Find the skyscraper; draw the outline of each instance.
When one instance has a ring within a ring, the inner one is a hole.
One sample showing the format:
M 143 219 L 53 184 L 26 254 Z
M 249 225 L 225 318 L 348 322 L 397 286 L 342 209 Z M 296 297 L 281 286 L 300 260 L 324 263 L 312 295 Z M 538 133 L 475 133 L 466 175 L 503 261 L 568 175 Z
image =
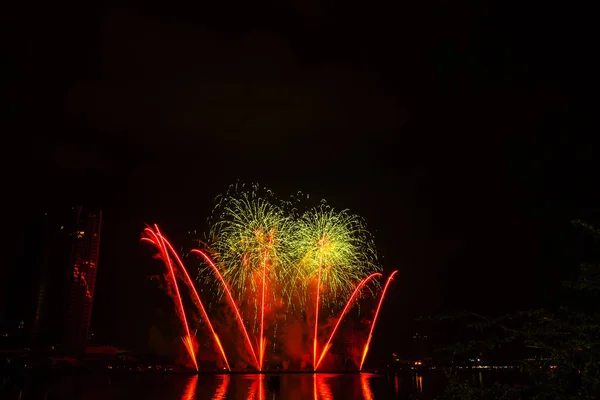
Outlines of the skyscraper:
M 91 315 L 99 253 L 102 213 L 86 212 L 80 206 L 66 209 L 54 209 L 34 211 L 27 217 L 18 257 L 14 266 L 9 273 L 5 288 L 0 295 L 6 297 L 1 317 L 2 332 L 9 333 L 12 345 L 17 347 L 60 348 L 67 354 L 78 356 L 85 346 Z
M 102 213 L 84 212 L 80 206 L 76 210 L 77 214 L 76 221 L 77 230 L 73 234 L 72 249 L 70 263 L 70 270 L 68 290 L 66 332 L 65 337 L 65 353 L 76 357 L 83 353 L 88 337 L 89 327 L 91 318 L 99 256 L 102 219 Z

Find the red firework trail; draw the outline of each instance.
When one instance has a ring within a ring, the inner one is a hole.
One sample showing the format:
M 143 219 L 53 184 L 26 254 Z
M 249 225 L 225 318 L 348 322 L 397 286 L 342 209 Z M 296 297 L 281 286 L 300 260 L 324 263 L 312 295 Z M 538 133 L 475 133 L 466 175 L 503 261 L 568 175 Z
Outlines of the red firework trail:
M 156 239 L 155 244 L 160 244 L 160 250 L 163 255 L 164 260 L 167 265 L 169 269 L 178 300 L 179 310 L 183 320 L 184 325 L 186 332 L 186 336 L 183 340 L 187 350 L 195 366 L 196 370 L 198 370 L 198 368 L 188 323 L 187 320 L 181 296 L 179 290 L 173 266 L 167 250 L 165 244 L 164 238 L 158 237 L 152 231 L 152 233 Z
M 387 290 L 389 285 L 398 271 L 396 270 L 389 276 L 382 292 L 382 294 L 376 310 L 374 318 L 372 323 L 367 341 L 364 348 L 359 368 L 361 371 L 367 354 L 372 337 L 375 326 L 380 310 L 382 304 Z
M 261 307 L 260 335 L 259 350 L 259 370 L 262 371 L 263 369 L 265 343 L 266 339 L 264 336 L 264 323 L 265 301 L 266 272 L 268 246 L 265 251 L 263 260 L 262 277 L 262 284 Z M 272 234 L 269 237 L 268 247 L 271 246 L 273 237 Z
M 206 253 L 201 250 L 197 249 L 193 249 L 190 253 L 195 253 L 201 256 L 207 262 L 214 272 L 225 290 L 229 299 L 230 303 L 236 314 L 240 328 L 241 328 L 246 340 L 247 346 L 253 357 L 257 369 L 260 370 L 260 365 L 255 352 L 253 345 L 246 328 L 238 306 L 232 294 L 231 290 L 225 280 L 221 273 L 212 260 Z
M 321 355 L 316 365 L 315 370 L 317 369 L 326 354 L 331 346 L 331 342 L 341 322 L 351 307 L 355 298 L 356 298 L 362 287 L 372 279 L 377 276 L 382 276 L 382 273 L 373 273 L 359 283 L 350 297 L 343 310 L 326 344 L 321 353 Z
M 318 326 L 319 309 L 320 291 L 320 286 L 322 270 L 320 266 L 319 268 L 317 286 L 317 291 L 315 311 L 315 324 L 314 328 L 313 349 L 313 371 L 316 370 L 317 358 L 317 348 Z
M 188 285 L 191 289 L 196 301 L 198 308 L 201 312 L 222 356 L 227 368 L 227 370 L 231 370 L 224 350 L 221 343 L 219 338 L 209 318 L 205 308 L 194 285 L 193 281 L 190 277 L 183 263 L 174 249 L 167 239 L 161 234 L 157 224 L 155 224 L 155 228 L 158 235 L 164 242 L 168 247 L 171 252 L 174 256 L 180 268 L 183 272 L 186 278 Z
M 180 314 L 183 320 L 184 327 L 186 328 L 187 335 L 181 338 L 197 370 L 198 370 L 195 354 L 194 346 L 190 335 L 186 317 L 181 298 L 178 288 L 177 282 L 175 278 L 173 268 L 167 253 L 166 247 L 164 246 L 164 242 L 160 240 L 154 232 L 149 231 L 155 240 L 148 238 L 143 237 L 142 240 L 148 241 L 158 247 L 163 259 L 172 275 L 173 282 L 175 287 L 177 296 L 179 301 L 180 309 L 181 310 Z

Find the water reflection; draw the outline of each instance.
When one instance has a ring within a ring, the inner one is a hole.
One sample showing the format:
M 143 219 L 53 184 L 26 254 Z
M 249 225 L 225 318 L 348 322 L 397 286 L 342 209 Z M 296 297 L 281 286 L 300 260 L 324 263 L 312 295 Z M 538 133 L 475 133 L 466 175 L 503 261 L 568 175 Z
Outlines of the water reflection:
M 369 376 L 370 374 L 361 373 L 360 378 L 360 380 L 362 391 L 363 396 L 365 400 L 373 400 L 374 397 L 370 387 Z
M 423 399 L 434 399 L 444 381 L 429 373 L 414 374 L 415 372 L 385 375 L 365 373 L 359 374 L 294 373 L 286 374 L 228 374 L 218 375 L 204 374 L 187 376 L 174 374 L 134 374 L 91 375 L 57 377 L 36 382 L 16 379 L 0 387 L 0 398 L 43 400 L 46 395 L 48 399 L 85 400 L 116 398 L 143 398 L 147 400 L 169 399 L 190 400 L 307 400 L 357 399 L 372 400 L 382 398 L 407 399 L 415 395 Z M 483 377 L 477 373 L 472 374 L 475 384 Z M 427 380 L 427 388 L 423 387 L 423 380 Z
M 222 375 L 220 376 L 221 380 L 220 384 L 218 385 L 215 393 L 213 397 L 213 400 L 217 400 L 226 399 L 230 379 L 230 375 Z
M 314 390 L 314 400 L 332 400 L 333 398 L 329 384 L 325 380 L 331 376 L 328 374 L 313 374 Z
M 182 400 L 191 400 L 195 399 L 195 395 L 197 386 L 198 379 L 198 375 L 194 375 L 190 380 L 186 386 L 185 389 L 184 393 L 182 397 Z
M 418 392 L 423 392 L 423 378 L 421 375 L 417 374 L 415 374 L 415 385 Z
M 230 380 L 230 375 L 217 375 L 214 379 L 220 380 L 216 387 L 214 394 L 211 398 L 213 400 L 219 400 L 226 399 Z M 199 375 L 194 375 L 187 383 L 184 390 L 181 400 L 194 400 L 197 398 L 196 393 L 198 385 Z
M 247 400 L 265 400 L 266 396 L 264 385 L 264 380 L 265 376 L 261 374 L 251 375 L 253 381 L 251 385 L 248 392 Z

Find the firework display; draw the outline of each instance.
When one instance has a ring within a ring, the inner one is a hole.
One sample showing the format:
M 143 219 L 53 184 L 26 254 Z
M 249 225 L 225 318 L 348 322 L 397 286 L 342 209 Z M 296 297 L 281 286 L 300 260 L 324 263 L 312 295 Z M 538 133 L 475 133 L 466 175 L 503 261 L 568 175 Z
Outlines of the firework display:
M 225 195 L 219 196 L 209 222 L 210 228 L 202 247 L 191 249 L 186 255 L 196 255 L 190 261 L 200 262 L 198 280 L 214 290 L 204 292 L 209 297 L 204 301 L 227 305 L 234 320 L 237 333 L 229 332 L 223 344 L 217 333 L 219 326 L 233 326 L 222 321 L 211 320 L 182 260 L 156 225 L 145 229 L 142 238 L 156 247 L 169 272 L 167 278 L 185 334 L 182 339 L 194 367 L 198 369 L 196 358 L 197 343 L 190 331 L 190 325 L 177 281 L 178 277 L 187 285 L 190 295 L 200 314 L 202 323 L 208 330 L 225 368 L 231 370 L 227 355 L 230 347 L 234 346 L 241 360 L 247 360 L 247 365 L 238 360 L 233 368 L 244 369 L 250 367 L 260 371 L 294 365 L 296 369 L 318 369 L 329 352 L 344 318 L 363 296 L 374 297 L 380 287 L 377 278 L 381 277 L 373 239 L 361 218 L 347 210 L 338 211 L 323 201 L 315 207 L 300 208 L 302 195 L 281 202 L 271 191 L 255 185 L 231 187 Z M 384 296 L 396 270 L 386 282 L 366 336 L 363 351 L 354 362 L 362 370 Z M 324 346 L 318 347 L 325 336 Z

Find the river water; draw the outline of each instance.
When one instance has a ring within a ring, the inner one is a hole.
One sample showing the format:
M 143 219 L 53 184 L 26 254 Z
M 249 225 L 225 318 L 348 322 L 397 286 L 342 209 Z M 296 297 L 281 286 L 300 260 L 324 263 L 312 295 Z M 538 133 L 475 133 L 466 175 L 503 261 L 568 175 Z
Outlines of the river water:
M 293 400 L 298 399 L 326 400 L 333 399 L 407 399 L 417 397 L 421 399 L 433 399 L 440 389 L 439 376 L 435 374 L 377 375 L 364 373 L 360 374 L 311 374 L 251 375 L 238 374 L 226 375 L 185 375 L 144 373 L 119 375 L 95 374 L 43 378 L 39 377 L 0 378 L 0 399 L 41 399 L 45 400 L 58 399 L 64 400 L 73 399 L 137 399 L 145 400 L 164 399 L 189 400 L 196 399 L 274 400 L 279 399 Z

